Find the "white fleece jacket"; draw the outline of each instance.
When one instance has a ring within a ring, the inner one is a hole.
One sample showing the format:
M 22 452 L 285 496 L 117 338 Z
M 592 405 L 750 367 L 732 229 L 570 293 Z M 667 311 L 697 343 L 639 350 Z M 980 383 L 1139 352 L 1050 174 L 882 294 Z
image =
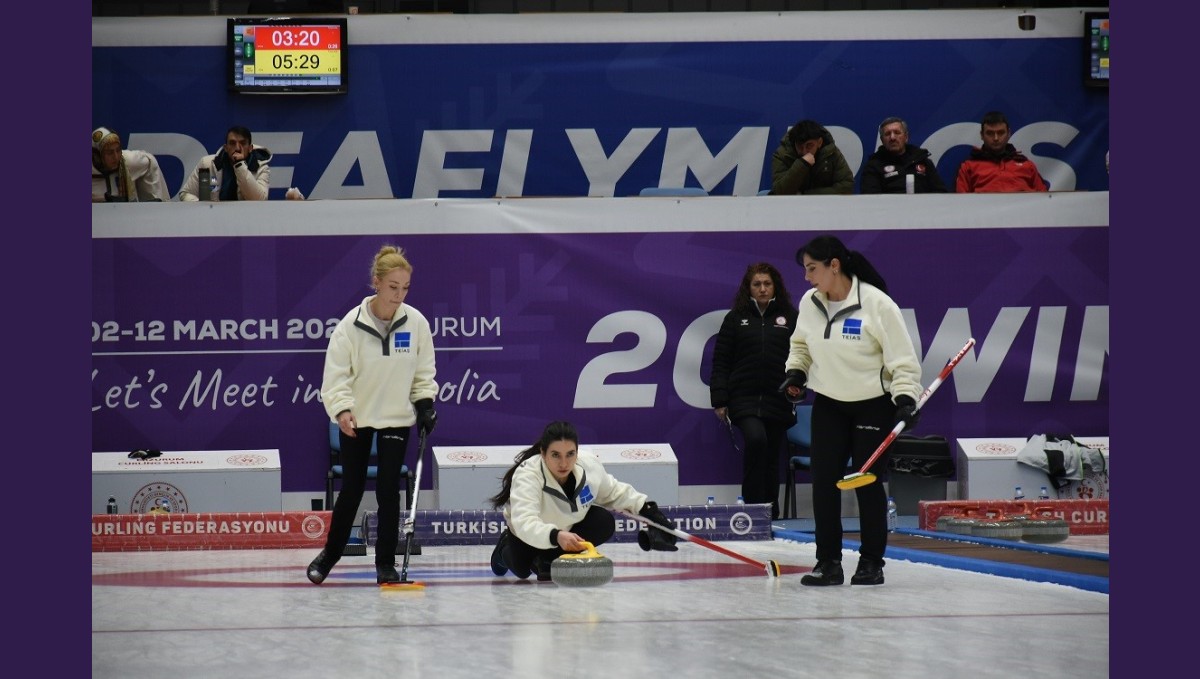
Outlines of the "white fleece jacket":
M 573 473 L 576 480 L 576 492 L 569 498 L 543 462 L 540 454 L 523 461 L 514 471 L 508 504 L 504 507 L 504 517 L 512 533 L 524 542 L 538 549 L 549 549 L 558 546 L 550 542 L 551 528 L 566 530 L 583 519 L 592 505 L 638 513 L 647 501 L 647 496 L 629 484 L 618 480 L 606 471 L 601 462 L 594 454 L 580 450 Z
M 403 303 L 394 315 L 386 336 L 380 337 L 371 317 L 368 305 L 373 296 L 369 296 L 340 320 L 332 333 L 326 353 L 321 394 L 324 406 L 331 420 L 346 409 L 352 412 L 359 427 L 383 428 L 412 426 L 416 421 L 414 402 L 424 399 L 434 399 L 437 391 L 434 349 L 430 325 L 420 311 Z
M 798 306 L 798 317 L 785 370 L 797 369 L 805 372 L 808 378 L 807 387 L 813 391 L 843 402 L 854 402 L 876 398 L 885 394 L 911 396 L 915 401 L 923 390 L 921 383 L 921 367 L 899 308 L 891 298 L 879 289 L 854 277 L 846 302 L 831 319 L 827 316 L 828 298 L 814 288 L 804 294 Z

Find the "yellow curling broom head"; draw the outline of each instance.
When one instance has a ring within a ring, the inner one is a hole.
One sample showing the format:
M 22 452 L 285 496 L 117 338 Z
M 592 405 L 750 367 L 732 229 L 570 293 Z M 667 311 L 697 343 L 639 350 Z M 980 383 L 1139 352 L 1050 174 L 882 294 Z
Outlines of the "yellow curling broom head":
M 868 485 L 872 483 L 876 480 L 876 476 L 869 472 L 864 473 L 858 473 L 850 474 L 844 477 L 836 483 L 838 488 L 844 490 L 854 489 Z
M 382 583 L 378 586 L 385 591 L 423 591 L 425 587 L 424 583 L 413 581 L 400 581 L 398 582 L 392 582 Z

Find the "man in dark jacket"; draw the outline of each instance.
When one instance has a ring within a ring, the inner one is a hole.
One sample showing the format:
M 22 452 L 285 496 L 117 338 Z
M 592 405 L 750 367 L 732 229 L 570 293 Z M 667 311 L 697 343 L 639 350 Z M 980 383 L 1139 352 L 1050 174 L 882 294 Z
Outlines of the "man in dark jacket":
M 862 171 L 861 194 L 946 193 L 947 188 L 937 170 L 928 150 L 909 144 L 909 131 L 905 121 L 897 117 L 888 117 L 879 126 L 880 146 L 869 158 Z M 908 188 L 910 182 L 913 189 Z
M 829 132 L 817 122 L 810 120 L 801 120 L 791 127 L 780 143 L 772 158 L 772 184 L 771 195 L 852 194 L 854 174 Z

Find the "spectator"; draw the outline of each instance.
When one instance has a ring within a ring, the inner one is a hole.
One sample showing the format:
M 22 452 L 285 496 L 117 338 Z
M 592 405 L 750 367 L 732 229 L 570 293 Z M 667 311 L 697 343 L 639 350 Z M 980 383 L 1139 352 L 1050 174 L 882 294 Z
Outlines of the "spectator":
M 983 142 L 983 146 L 974 148 L 967 159 L 961 164 L 957 174 L 956 193 L 967 193 L 1046 192 L 1048 188 L 1033 162 L 1009 144 L 1010 133 L 1009 124 L 1004 114 L 997 111 L 986 113 L 982 120 L 980 136 Z
M 937 170 L 928 150 L 910 144 L 907 122 L 897 117 L 888 117 L 879 126 L 880 146 L 868 159 L 862 171 L 861 194 L 901 194 L 910 192 L 907 185 L 911 180 L 913 193 L 946 193 L 947 188 Z
M 204 156 L 190 174 L 179 193 L 179 200 L 186 202 L 198 201 L 205 190 L 200 181 L 201 174 L 216 179 L 216 188 L 210 192 L 209 201 L 267 200 L 269 190 L 271 153 L 266 148 L 253 145 L 250 129 L 240 126 L 234 126 L 227 131 L 223 147 L 215 154 Z
M 560 421 L 547 424 L 537 442 L 517 455 L 512 466 L 502 478 L 500 491 L 489 499 L 494 508 L 503 510 L 506 527 L 501 533 L 491 556 L 490 565 L 494 574 L 499 577 L 510 571 L 519 578 L 525 579 L 534 573 L 539 581 L 551 580 L 551 561 L 565 553 L 586 550 L 585 541 L 599 547 L 615 534 L 615 520 L 608 508 L 638 513 L 658 525 L 673 527 L 656 503 L 627 483 L 621 482 L 608 473 L 596 455 L 578 451 L 578 435 L 573 425 Z M 675 535 L 654 528 L 639 531 L 638 543 L 644 550 L 677 551 Z
M 787 431 L 795 422 L 795 409 L 777 389 L 790 348 L 790 339 L 798 315 L 779 271 L 769 263 L 761 262 L 747 266 L 729 311 L 724 318 L 714 344 L 710 382 L 710 401 L 718 420 L 741 430 L 744 439 L 742 486 L 742 495 L 746 503 L 770 503 L 772 520 L 779 518 L 780 467 Z
M 159 202 L 169 200 L 169 195 L 157 159 L 153 154 L 139 150 L 124 150 L 118 133 L 106 127 L 99 127 L 92 132 L 93 193 L 91 202 Z
M 782 195 L 853 194 L 854 175 L 830 133 L 817 122 L 810 120 L 801 120 L 791 127 L 782 139 L 772 158 L 772 188 L 769 195 Z

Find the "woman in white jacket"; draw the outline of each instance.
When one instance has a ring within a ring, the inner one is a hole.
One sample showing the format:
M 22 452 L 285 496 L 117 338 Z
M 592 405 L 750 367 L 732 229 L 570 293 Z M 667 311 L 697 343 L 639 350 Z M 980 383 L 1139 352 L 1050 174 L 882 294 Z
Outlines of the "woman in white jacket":
M 841 491 L 836 484 L 847 472 L 848 465 L 860 470 L 897 422 L 903 420 L 907 431 L 917 424 L 916 400 L 921 391 L 921 368 L 898 305 L 888 296 L 885 280 L 862 254 L 850 250 L 835 236 L 819 236 L 797 251 L 797 261 L 805 268 L 805 278 L 813 287 L 800 299 L 782 391 L 795 403 L 803 398 L 807 387 L 815 393 L 812 414 L 811 470 L 817 565 L 800 583 L 811 586 L 840 585 L 845 581 L 841 565 L 842 548 Z M 857 569 L 850 583 L 857 585 L 883 585 L 884 554 L 887 542 L 886 493 L 881 483 L 856 488 L 861 528 L 861 545 Z M 875 468 L 886 468 L 886 455 L 876 461 Z
M 322 583 L 345 549 L 365 488 L 372 441 L 377 437 L 378 473 L 376 485 L 380 534 L 374 551 L 378 584 L 400 581 L 394 560 L 399 531 L 401 470 L 414 425 L 423 436 L 432 431 L 437 420 L 433 400 L 436 394 L 434 349 L 430 324 L 418 310 L 405 303 L 413 270 L 401 249 L 385 244 L 376 255 L 370 272 L 374 293 L 346 314 L 332 331 L 326 354 L 321 395 L 327 414 L 339 427 L 344 480 L 333 510 L 326 546 L 308 567 L 307 576 L 314 584 Z
M 510 571 L 523 580 L 535 572 L 539 581 L 550 580 L 550 563 L 564 552 L 583 552 L 585 541 L 597 546 L 609 540 L 615 532 L 615 520 L 608 508 L 635 512 L 660 525 L 671 526 L 656 504 L 629 484 L 620 481 L 607 472 L 596 455 L 578 451 L 578 434 L 571 423 L 559 421 L 548 424 L 537 443 L 518 454 L 513 465 L 502 478 L 502 490 L 490 499 L 496 509 L 502 508 L 507 525 L 492 553 L 491 566 L 495 575 L 501 576 Z M 645 550 L 676 551 L 675 535 L 652 528 L 639 534 L 639 544 Z

